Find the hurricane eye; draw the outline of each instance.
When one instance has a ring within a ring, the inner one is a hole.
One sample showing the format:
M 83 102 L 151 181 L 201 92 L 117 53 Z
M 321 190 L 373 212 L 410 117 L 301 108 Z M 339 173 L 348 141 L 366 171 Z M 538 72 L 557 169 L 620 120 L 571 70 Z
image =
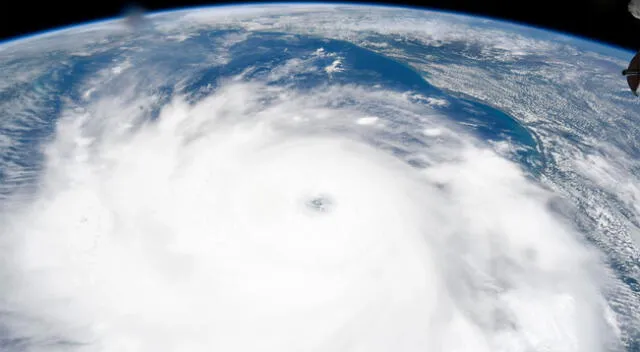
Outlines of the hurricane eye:
M 333 202 L 328 196 L 323 195 L 317 196 L 312 197 L 306 201 L 306 206 L 310 209 L 317 212 L 326 212 L 330 211 L 333 206 Z

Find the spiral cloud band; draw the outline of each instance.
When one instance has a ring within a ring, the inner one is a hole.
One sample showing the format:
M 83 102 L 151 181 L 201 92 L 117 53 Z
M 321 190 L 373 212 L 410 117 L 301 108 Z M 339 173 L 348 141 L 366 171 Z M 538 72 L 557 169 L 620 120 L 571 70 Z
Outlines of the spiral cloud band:
M 374 117 L 361 108 L 381 99 L 397 114 L 417 125 L 417 106 L 405 95 L 362 87 L 333 85 L 302 93 L 257 83 L 230 82 L 194 105 L 178 97 L 162 108 L 156 120 L 144 120 L 145 108 L 154 97 L 105 96 L 82 108 L 70 107 L 57 125 L 56 138 L 46 147 L 42 186 L 36 199 L 7 216 L 11 225 L 3 230 L 3 277 L 11 284 L 2 293 L 4 308 L 14 312 L 6 325 L 13 336 L 29 340 L 29 351 L 425 351 L 603 351 L 608 338 L 597 258 L 549 205 L 551 194 L 529 181 L 519 168 L 447 123 L 433 111 L 424 110 L 430 125 L 418 142 L 398 146 L 394 134 L 408 128 L 381 117 Z M 428 167 L 412 167 L 401 155 L 419 155 Z M 335 99 L 356 99 L 356 103 L 342 108 Z
M 0 350 L 39 352 L 206 352 L 290 351 L 593 352 L 616 351 L 633 339 L 635 316 L 619 306 L 635 304 L 629 288 L 618 284 L 605 262 L 613 257 L 595 248 L 572 216 L 580 211 L 539 175 L 537 151 L 549 147 L 559 169 L 571 158 L 597 180 L 602 169 L 559 146 L 570 124 L 546 123 L 543 103 L 562 101 L 563 92 L 534 90 L 555 76 L 520 81 L 514 70 L 508 72 L 522 89 L 505 99 L 527 99 L 535 114 L 514 118 L 476 103 L 503 96 L 513 82 L 468 69 L 465 59 L 490 57 L 498 72 L 529 52 L 561 52 L 554 44 L 527 40 L 477 26 L 467 25 L 459 18 L 425 21 L 421 12 L 408 16 L 405 10 L 316 10 L 293 8 L 288 16 L 258 8 L 193 12 L 107 30 L 103 41 L 99 27 L 51 41 L 70 58 L 51 78 L 79 76 L 72 88 L 40 85 L 35 103 L 15 103 L 17 111 L 54 130 L 39 136 L 38 163 L 10 164 L 0 158 L 1 176 L 16 182 L 0 184 Z M 433 81 L 478 98 L 472 101 L 429 85 L 420 74 L 389 57 L 409 57 L 417 42 L 434 57 L 421 53 L 411 62 L 456 76 L 434 75 Z M 59 97 L 55 118 L 48 119 L 36 103 L 55 92 Z M 538 117 L 538 141 L 519 122 Z M 618 236 L 600 236 L 614 251 L 623 252 Z M 436 60 L 448 39 L 463 59 L 447 54 Z M 596 94 L 580 93 L 579 107 L 601 107 L 583 100 Z M 94 43 L 78 49 L 75 43 L 83 35 Z M 539 72 L 552 69 L 555 61 L 546 58 Z M 568 101 L 556 105 L 581 116 Z M 606 166 L 605 153 L 591 156 Z M 586 210 L 609 216 L 601 207 Z M 401 42 L 406 53 L 395 49 L 392 43 Z M 24 46 L 40 55 L 41 46 Z M 478 45 L 464 41 L 470 32 Z M 491 106 L 509 107 L 503 100 Z

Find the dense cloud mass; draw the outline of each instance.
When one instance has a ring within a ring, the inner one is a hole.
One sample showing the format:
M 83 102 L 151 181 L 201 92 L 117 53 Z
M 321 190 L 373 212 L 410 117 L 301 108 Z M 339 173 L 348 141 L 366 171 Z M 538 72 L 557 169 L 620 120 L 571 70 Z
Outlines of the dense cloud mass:
M 524 351 L 544 344 L 563 351 L 601 351 L 606 339 L 603 300 L 599 292 L 598 259 L 549 208 L 550 194 L 527 180 L 518 166 L 448 130 L 442 121 L 440 145 L 422 151 L 428 159 L 444 159 L 421 171 L 367 142 L 384 143 L 384 124 L 358 124 L 368 117 L 356 108 L 336 109 L 330 107 L 337 96 L 349 96 L 363 104 L 391 93 L 338 86 L 304 95 L 256 84 L 235 83 L 191 107 L 178 98 L 163 108 L 156 122 L 138 125 L 140 97 L 127 102 L 116 97 L 100 100 L 81 113 L 71 111 L 58 123 L 56 140 L 48 146 L 44 185 L 38 200 L 10 217 L 3 231 L 3 276 L 12 284 L 3 293 L 5 306 L 38 320 L 28 325 L 18 316 L 11 327 L 27 337 L 45 339 L 37 350 L 51 350 L 50 337 L 82 344 L 81 351 L 236 351 L 363 350 Z M 386 98 L 389 103 L 406 104 L 399 96 Z
M 134 53 L 125 60 L 106 60 L 105 68 L 82 79 L 77 89 L 59 102 L 59 113 L 50 134 L 39 147 L 43 158 L 39 167 L 1 164 L 17 186 L 2 194 L 0 212 L 0 349 L 37 352 L 316 351 L 604 352 L 620 350 L 631 329 L 615 306 L 626 294 L 610 274 L 606 257 L 573 219 L 578 207 L 513 157 L 520 147 L 507 138 L 501 142 L 485 140 L 445 108 L 459 103 L 455 96 L 417 94 L 375 72 L 360 75 L 380 84 L 359 84 L 345 78 L 355 69 L 347 54 L 356 48 L 313 39 L 311 49 L 290 46 L 291 57 L 283 61 L 254 59 L 246 67 L 191 90 L 193 81 L 208 78 L 200 57 L 177 66 L 167 58 L 179 50 L 144 55 L 144 50 L 131 44 Z M 235 58 L 215 51 L 245 45 L 256 52 L 268 52 L 246 32 L 228 32 L 219 46 L 209 45 L 216 75 L 234 63 Z M 470 57 L 496 54 L 506 67 L 537 44 L 505 36 L 494 47 Z M 277 45 L 279 36 L 269 33 L 255 38 Z M 480 106 L 464 102 L 465 115 L 477 114 Z M 299 47 L 305 38 L 291 35 L 285 38 Z M 23 104 L 19 111 L 37 111 L 37 104 Z M 474 82 L 464 82 L 470 93 L 475 92 Z M 186 41 L 189 36 L 175 34 L 176 42 Z M 584 162 L 598 180 L 598 169 Z M 262 18 L 250 26 L 267 26 Z M 508 55 L 502 52 L 506 46 L 516 48 Z M 91 56 L 76 49 L 77 58 Z M 194 55 L 185 44 L 185 58 Z M 440 35 L 459 35 L 442 29 Z M 383 60 L 372 54 L 366 60 Z

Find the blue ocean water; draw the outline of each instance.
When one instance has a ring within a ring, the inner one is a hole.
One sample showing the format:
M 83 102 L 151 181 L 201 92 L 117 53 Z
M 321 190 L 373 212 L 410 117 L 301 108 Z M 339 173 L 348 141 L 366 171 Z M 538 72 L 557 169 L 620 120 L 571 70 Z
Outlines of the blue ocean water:
M 319 48 L 340 57 L 342 69 L 327 76 L 322 69 L 332 64 L 333 56 L 320 57 L 305 64 L 314 65 L 317 69 L 289 75 L 271 83 L 302 91 L 330 84 L 347 84 L 415 94 L 448 101 L 448 105 L 434 107 L 461 127 L 475 134 L 481 140 L 499 142 L 504 140 L 518 147 L 514 158 L 527 170 L 536 175 L 543 163 L 535 140 L 531 133 L 508 114 L 485 104 L 454 96 L 431 85 L 417 72 L 405 64 L 345 41 L 269 32 L 256 33 L 229 48 L 229 61 L 221 65 L 206 65 L 209 55 L 214 54 L 224 36 L 243 33 L 231 30 L 201 32 L 181 42 L 140 39 L 94 55 L 62 57 L 59 53 L 50 53 L 51 68 L 47 73 L 30 83 L 15 87 L 3 93 L 0 100 L 11 100 L 25 92 L 38 91 L 40 86 L 46 87 L 46 93 L 37 104 L 43 109 L 32 113 L 43 119 L 28 119 L 29 125 L 0 133 L 13 136 L 16 142 L 9 153 L 2 153 L 2 157 L 28 170 L 38 170 L 42 162 L 41 145 L 52 137 L 55 124 L 66 100 L 82 104 L 83 88 L 88 79 L 125 57 L 130 61 L 132 67 L 149 80 L 140 84 L 161 98 L 150 111 L 149 119 L 156 118 L 163 104 L 169 101 L 174 94 L 184 94 L 193 102 L 213 93 L 222 80 L 247 72 L 246 79 L 259 79 L 292 58 L 311 58 Z M 100 99 L 103 95 L 117 94 L 123 82 L 116 80 L 104 84 L 92 94 L 92 99 Z M 432 57 L 446 63 L 449 59 L 461 63 L 462 57 L 438 57 L 438 48 L 415 47 L 410 50 L 419 50 L 424 57 Z M 169 75 L 164 81 L 187 79 L 180 91 L 170 84 L 156 85 L 155 75 Z M 19 180 L 8 180 L 0 169 L 0 183 Z M 135 52 L 129 48 L 142 48 Z
M 25 96 L 33 98 L 20 112 L 15 124 L 0 133 L 11 137 L 14 144 L 0 153 L 4 165 L 11 164 L 38 176 L 43 161 L 42 146 L 54 136 L 56 123 L 69 103 L 86 104 L 86 82 L 125 59 L 141 79 L 136 84 L 158 98 L 148 110 L 148 120 L 158 119 L 160 109 L 176 95 L 185 95 L 194 103 L 215 92 L 225 79 L 242 74 L 247 79 L 262 79 L 292 59 L 303 59 L 313 70 L 291 73 L 269 83 L 295 90 L 306 91 L 327 85 L 346 84 L 387 91 L 414 94 L 442 100 L 448 104 L 425 107 L 425 111 L 432 109 L 447 117 L 453 124 L 487 142 L 506 142 L 516 149 L 510 156 L 535 178 L 547 166 L 542 148 L 535 135 L 513 117 L 486 102 L 481 102 L 462 94 L 440 89 L 428 83 L 428 74 L 418 72 L 406 64 L 348 42 L 315 37 L 274 32 L 256 32 L 225 50 L 224 56 L 219 49 L 228 35 L 246 35 L 240 30 L 200 31 L 181 41 L 163 40 L 150 33 L 121 42 L 116 37 L 108 50 L 103 48 L 90 55 L 72 55 L 56 52 L 32 59 L 46 64 L 51 68 L 32 81 L 11 87 L 0 93 L 0 101 L 9 103 Z M 373 34 L 371 39 L 389 44 L 423 63 L 436 62 L 441 65 L 465 65 L 474 60 L 468 56 L 480 55 L 484 48 L 456 42 L 437 47 L 428 47 L 417 41 L 405 40 L 400 41 Z M 632 277 L 635 263 L 618 261 L 614 255 L 609 262 L 624 283 L 635 292 L 640 291 L 637 280 Z M 564 38 L 566 43 L 607 56 L 620 57 L 629 54 L 618 49 L 575 38 Z M 38 187 L 32 178 L 13 177 L 0 167 L 0 193 L 8 193 L 19 187 Z M 120 94 L 126 75 L 101 84 L 87 99 L 98 100 L 105 96 Z M 532 56 L 523 57 L 513 65 L 533 71 L 545 68 L 547 58 Z M 404 145 L 424 143 L 417 136 L 421 131 L 405 131 L 393 136 Z M 558 136 L 573 142 L 585 151 L 590 147 L 571 131 L 559 131 Z M 551 32 L 533 29 L 525 35 L 542 40 L 558 39 Z M 488 69 L 497 73 L 510 70 L 513 64 L 503 62 Z M 342 69 L 328 74 L 323 71 L 339 57 Z M 604 60 L 597 64 L 617 72 L 614 62 Z M 520 27 L 504 24 L 505 31 L 522 31 Z M 585 82 L 594 92 L 601 88 L 595 82 Z M 622 149 L 635 147 L 623 140 L 619 142 Z M 640 345 L 633 340 L 630 351 L 640 350 Z M 416 167 L 425 167 L 419 161 L 407 160 Z M 316 55 L 319 48 L 334 55 Z M 390 148 L 403 158 L 405 150 Z M 561 174 L 556 174 L 557 180 L 570 182 Z M 427 101 L 416 99 L 413 103 L 429 105 Z M 486 28 L 495 28 L 496 23 L 489 21 Z M 211 57 L 220 56 L 220 62 L 212 62 Z M 340 102 L 346 105 L 354 102 L 345 99 Z M 563 117 L 550 115 L 548 119 L 559 119 Z M 585 228 L 585 233 L 591 232 L 593 228 Z M 407 122 L 398 120 L 398 125 Z

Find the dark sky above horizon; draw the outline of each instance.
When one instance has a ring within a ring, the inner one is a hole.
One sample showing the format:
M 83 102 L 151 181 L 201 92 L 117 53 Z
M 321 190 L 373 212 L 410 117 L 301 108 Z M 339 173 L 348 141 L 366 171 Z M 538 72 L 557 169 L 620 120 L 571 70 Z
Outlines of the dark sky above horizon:
M 619 46 L 634 51 L 640 49 L 640 20 L 633 17 L 627 10 L 628 0 L 539 0 L 526 2 L 514 0 L 426 0 L 422 2 L 395 2 L 396 5 L 407 5 L 437 10 L 455 11 L 513 21 L 568 33 Z M 149 12 L 196 6 L 237 3 L 241 2 L 207 1 L 193 1 L 143 0 L 135 2 L 115 0 L 79 2 L 67 0 L 52 2 L 13 1 L 9 9 L 0 12 L 0 42 L 13 38 L 76 24 L 119 16 L 132 7 L 139 7 Z M 367 3 L 390 3 L 369 1 Z

